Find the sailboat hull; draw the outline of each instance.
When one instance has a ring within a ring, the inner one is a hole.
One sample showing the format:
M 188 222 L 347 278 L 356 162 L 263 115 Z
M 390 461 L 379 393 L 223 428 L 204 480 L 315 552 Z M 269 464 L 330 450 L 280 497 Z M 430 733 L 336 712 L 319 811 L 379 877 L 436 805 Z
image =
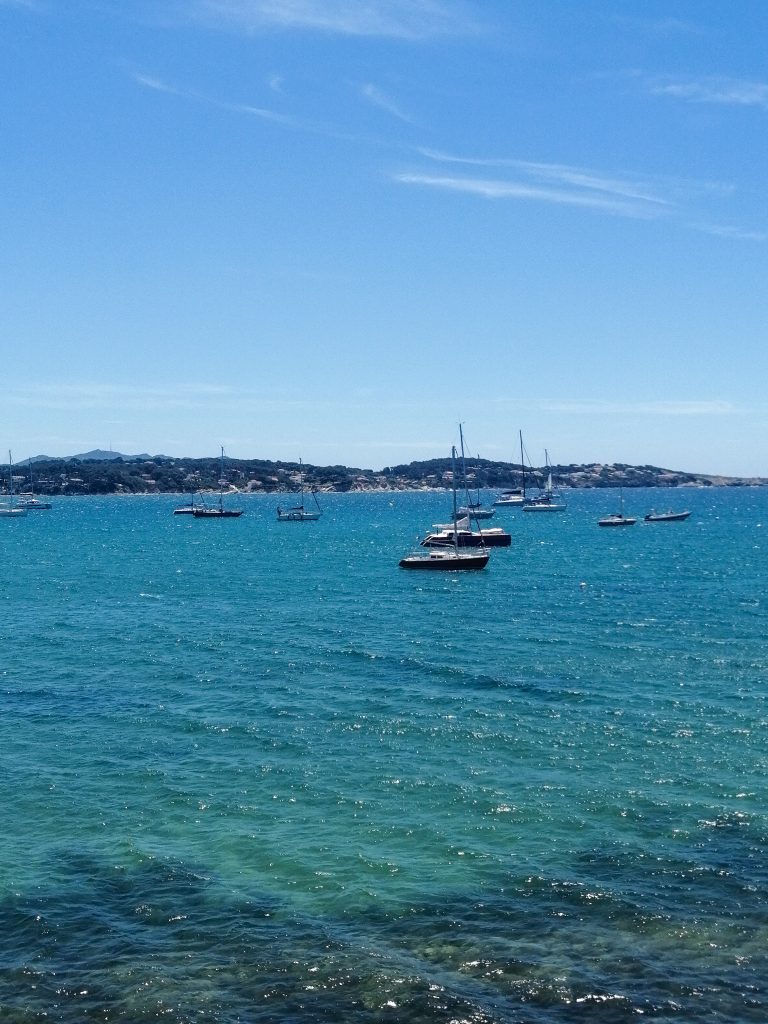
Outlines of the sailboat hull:
M 489 560 L 488 552 L 474 553 L 457 553 L 454 549 L 446 550 L 438 548 L 430 550 L 428 554 L 407 556 L 400 560 L 399 565 L 402 569 L 445 571 L 468 570 L 476 570 L 485 568 Z
M 601 527 L 617 527 L 630 526 L 636 524 L 636 519 L 631 517 L 627 517 L 621 514 L 613 514 L 599 520 L 597 524 Z
M 457 546 L 461 548 L 488 547 L 507 547 L 511 545 L 511 535 L 501 529 L 486 531 L 459 531 L 455 534 L 450 530 L 429 534 L 421 542 L 421 546 L 433 548 L 440 547 L 452 547 Z
M 19 496 L 15 504 L 17 508 L 32 510 L 50 510 L 52 506 L 50 502 L 46 502 L 33 496 L 33 494 L 25 492 Z
M 545 499 L 533 501 L 522 506 L 524 512 L 556 512 L 563 511 L 567 508 L 565 503 Z
M 213 518 L 217 519 L 224 518 L 234 518 L 242 515 L 242 510 L 215 509 L 213 508 L 196 508 L 192 510 L 192 515 L 196 518 Z
M 276 519 L 280 522 L 298 522 L 317 521 L 320 517 L 320 513 L 308 511 L 299 508 L 284 511 L 278 510 Z

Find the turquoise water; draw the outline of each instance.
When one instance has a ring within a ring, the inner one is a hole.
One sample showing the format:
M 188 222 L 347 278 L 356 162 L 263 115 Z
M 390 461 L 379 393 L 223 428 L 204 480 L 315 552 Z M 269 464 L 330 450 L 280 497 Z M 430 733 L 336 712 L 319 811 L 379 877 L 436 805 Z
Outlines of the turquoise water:
M 604 531 L 595 520 L 617 506 L 611 492 L 571 492 L 563 515 L 496 513 L 514 537 L 481 574 L 407 573 L 396 567 L 418 532 L 447 517 L 445 494 L 328 495 L 318 523 L 277 524 L 274 498 L 244 496 L 245 516 L 220 522 L 173 517 L 174 497 L 59 499 L 52 510 L 1 522 L 2 644 L 0 742 L 4 826 L 0 832 L 0 1021 L 327 1022 L 595 1022 L 653 1021 L 764 1022 L 768 1017 L 767 489 L 626 492 L 627 513 L 682 504 L 694 510 L 687 522 Z

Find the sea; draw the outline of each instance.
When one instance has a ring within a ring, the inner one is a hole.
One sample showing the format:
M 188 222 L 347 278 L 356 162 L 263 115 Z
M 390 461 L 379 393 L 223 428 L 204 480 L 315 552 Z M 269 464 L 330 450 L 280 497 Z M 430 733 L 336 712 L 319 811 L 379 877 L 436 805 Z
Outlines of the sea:
M 761 1022 L 768 1013 L 768 488 L 624 491 L 625 512 L 639 516 L 634 528 L 600 529 L 597 518 L 619 508 L 616 490 L 568 491 L 566 512 L 536 515 L 500 508 L 490 525 L 507 525 L 514 539 L 481 572 L 404 572 L 397 563 L 432 524 L 449 519 L 449 496 L 436 492 L 321 495 L 322 519 L 308 523 L 277 523 L 277 495 L 226 496 L 246 511 L 240 519 L 202 520 L 172 514 L 183 498 L 166 495 L 56 498 L 51 510 L 0 521 L 0 780 L 0 1022 L 110 1022 L 338 1024 L 622 1024 L 626 1022 Z M 641 517 L 653 507 L 692 510 L 685 522 L 649 524 Z

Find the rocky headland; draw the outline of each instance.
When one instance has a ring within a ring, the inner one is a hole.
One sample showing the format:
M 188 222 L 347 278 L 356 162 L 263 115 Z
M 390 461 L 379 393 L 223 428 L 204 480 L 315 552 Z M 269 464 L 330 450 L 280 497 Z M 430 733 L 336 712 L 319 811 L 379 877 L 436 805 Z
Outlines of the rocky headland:
M 35 492 L 48 495 L 184 493 L 219 489 L 220 463 L 218 459 L 173 458 L 165 456 L 127 456 L 109 452 L 94 452 L 65 459 L 54 459 L 42 456 L 32 460 Z M 328 492 L 406 491 L 440 489 L 451 486 L 451 460 L 444 458 L 387 467 L 377 470 L 332 466 L 302 465 L 304 488 Z M 729 477 L 686 472 L 650 466 L 590 463 L 551 466 L 554 482 L 558 488 L 665 487 L 742 487 L 768 485 L 767 478 Z M 300 480 L 298 463 L 245 459 L 226 459 L 225 476 L 231 490 L 267 493 L 297 490 Z M 475 459 L 467 469 L 469 487 L 500 490 L 520 486 L 523 474 L 520 464 Z M 29 469 L 22 464 L 14 467 L 14 491 L 29 489 Z M 543 468 L 525 467 L 526 483 L 534 488 L 543 482 Z M 7 481 L 7 466 L 1 475 Z

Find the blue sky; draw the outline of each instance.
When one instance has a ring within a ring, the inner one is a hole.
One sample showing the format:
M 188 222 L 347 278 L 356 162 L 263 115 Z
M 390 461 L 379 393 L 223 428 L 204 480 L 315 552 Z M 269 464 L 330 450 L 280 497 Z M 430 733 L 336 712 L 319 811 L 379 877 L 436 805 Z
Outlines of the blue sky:
M 375 467 L 448 454 L 462 420 L 471 453 L 513 461 L 520 429 L 533 461 L 619 462 L 737 475 L 766 475 L 767 264 L 768 3 L 535 0 L 0 0 L 0 224 L 4 400 L 0 406 L 0 440 L 20 460 L 39 453 L 63 455 L 94 448 L 194 456 L 216 454 L 223 443 L 229 455 Z

